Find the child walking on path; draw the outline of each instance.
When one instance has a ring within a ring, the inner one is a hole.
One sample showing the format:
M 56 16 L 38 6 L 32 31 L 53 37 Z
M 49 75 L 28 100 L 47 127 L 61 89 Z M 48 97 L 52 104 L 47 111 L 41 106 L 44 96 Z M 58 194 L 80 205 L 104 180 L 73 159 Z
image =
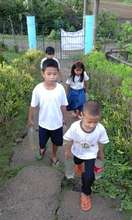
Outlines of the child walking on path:
M 32 93 L 31 105 L 29 111 L 29 116 L 28 120 L 29 122 L 29 126 L 34 126 L 34 119 L 33 121 L 35 111 L 39 106 L 39 138 L 40 152 L 40 156 L 43 157 L 46 150 L 46 144 L 49 138 L 51 138 L 52 144 L 52 154 L 51 159 L 53 164 L 57 164 L 58 160 L 56 155 L 57 151 L 57 147 L 62 145 L 63 143 L 63 124 L 64 116 L 67 104 L 67 100 L 66 96 L 65 91 L 62 85 L 56 82 L 58 75 L 58 71 L 59 71 L 57 62 L 52 59 L 48 59 L 43 62 L 42 75 L 44 81 L 38 84 L 34 89 Z
M 101 160 L 104 160 L 103 145 L 108 143 L 109 141 L 107 134 L 105 129 L 101 123 L 99 123 L 100 115 L 100 106 L 98 102 L 94 101 L 89 101 L 84 104 L 84 106 L 82 114 L 82 119 L 78 121 L 74 122 L 64 135 L 64 137 L 63 137 L 66 142 L 65 153 L 65 155 L 67 159 L 71 157 L 72 157 L 71 152 L 73 155 L 73 157 L 75 165 L 74 170 L 75 168 L 75 174 L 79 176 L 80 174 L 82 184 L 81 189 L 80 204 L 81 208 L 83 211 L 87 211 L 91 209 L 92 205 L 91 204 L 91 187 L 95 179 L 94 171 L 95 161 L 97 157 L 98 153 Z
M 75 63 L 72 66 L 71 70 L 71 74 L 69 78 L 67 79 L 66 84 L 68 85 L 67 88 L 67 92 L 68 104 L 67 109 L 68 111 L 72 110 L 74 111 L 73 115 L 78 118 L 79 117 L 82 110 L 83 106 L 86 101 L 86 98 L 87 86 L 89 78 L 86 72 L 85 73 L 85 68 L 83 63 L 79 61 Z
M 40 67 L 42 71 L 43 67 L 43 62 L 48 59 L 54 59 L 57 63 L 60 71 L 60 64 L 59 60 L 55 57 L 55 49 L 53 47 L 49 46 L 48 46 L 45 51 L 46 55 L 46 57 L 45 57 L 41 60 Z
M 43 62 L 48 59 L 52 59 L 56 61 L 58 65 L 59 71 L 59 73 L 58 82 L 62 82 L 63 81 L 62 78 L 62 74 L 60 68 L 60 64 L 59 60 L 55 57 L 55 49 L 53 47 L 49 46 L 48 46 L 45 51 L 46 55 L 47 56 L 43 58 L 40 63 L 40 68 L 42 71 L 43 67 Z

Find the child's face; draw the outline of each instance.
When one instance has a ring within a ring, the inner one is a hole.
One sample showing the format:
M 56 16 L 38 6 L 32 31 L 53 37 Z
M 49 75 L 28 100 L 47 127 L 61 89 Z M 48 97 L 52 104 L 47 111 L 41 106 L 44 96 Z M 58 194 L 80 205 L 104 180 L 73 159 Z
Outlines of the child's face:
M 99 122 L 100 116 L 99 115 L 95 116 L 94 116 L 87 112 L 83 112 L 85 113 L 82 113 L 82 128 L 87 132 L 91 132 L 95 129 L 98 122 Z
M 80 68 L 75 68 L 74 71 L 77 76 L 80 76 L 82 73 L 82 69 Z
M 42 75 L 45 81 L 45 82 L 52 83 L 56 82 L 58 77 L 58 72 L 57 68 L 53 67 L 48 67 L 45 69 L 46 70 L 42 72 Z
M 47 57 L 48 59 L 52 59 L 54 56 L 54 54 L 47 54 Z

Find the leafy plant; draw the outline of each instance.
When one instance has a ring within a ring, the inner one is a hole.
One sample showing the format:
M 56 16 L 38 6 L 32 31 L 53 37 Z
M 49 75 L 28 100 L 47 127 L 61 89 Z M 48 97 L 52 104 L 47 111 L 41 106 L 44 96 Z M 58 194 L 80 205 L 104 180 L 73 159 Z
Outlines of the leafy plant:
M 6 65 L 0 67 L 0 123 L 4 123 L 8 120 L 10 120 L 15 117 L 18 113 L 19 109 L 21 109 L 21 106 L 23 106 L 25 100 L 25 96 L 27 98 L 32 85 L 32 82 L 33 80 L 29 74 L 22 70 L 19 73 L 18 69 L 16 69 L 10 66 Z
M 10 61 L 11 65 L 4 64 L 0 66 L 0 135 L 1 139 L 0 144 L 0 184 L 1 184 L 8 179 L 17 174 L 22 167 L 18 167 L 14 169 L 10 168 L 10 162 L 13 152 L 13 148 L 16 144 L 15 143 L 16 138 L 21 137 L 22 139 L 27 119 L 27 115 L 29 104 L 29 98 L 31 94 L 32 89 L 35 84 L 35 79 L 36 81 L 40 80 L 40 76 L 39 72 L 36 67 L 40 62 L 40 58 L 42 54 L 38 51 L 29 52 L 22 55 L 14 60 Z M 32 63 L 34 66 L 34 74 L 32 74 Z
M 117 30 L 119 27 L 118 20 L 117 22 L 117 17 L 111 13 L 107 12 L 103 12 L 98 15 L 97 24 L 97 38 L 104 38 L 113 39 L 115 38 L 117 34 Z
M 106 157 L 105 162 L 105 171 L 102 178 L 96 182 L 94 189 L 96 192 L 100 192 L 101 194 L 109 196 L 113 198 L 119 197 L 121 201 L 121 209 L 132 210 L 131 202 L 132 194 L 132 178 L 131 174 L 132 170 L 132 140 L 131 136 L 132 130 L 131 124 L 132 124 L 131 114 L 132 104 L 132 98 L 131 87 L 132 75 L 131 68 L 124 65 L 116 64 L 107 61 L 104 54 L 96 51 L 88 56 L 88 55 L 83 58 L 87 70 L 90 74 L 91 81 L 89 94 L 92 93 L 96 99 L 100 101 L 102 105 L 102 123 L 106 128 L 108 132 L 110 138 L 110 142 L 105 148 L 105 153 Z
M 60 32 L 56 31 L 54 29 L 52 30 L 51 31 L 49 35 L 48 38 L 49 39 L 55 40 L 58 39 L 60 34 L 58 33 Z

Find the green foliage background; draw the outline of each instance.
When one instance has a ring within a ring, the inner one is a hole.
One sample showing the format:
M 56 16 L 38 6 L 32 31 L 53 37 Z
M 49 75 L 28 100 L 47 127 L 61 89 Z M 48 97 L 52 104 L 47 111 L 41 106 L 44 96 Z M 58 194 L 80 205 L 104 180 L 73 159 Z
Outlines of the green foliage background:
M 114 64 L 107 61 L 104 54 L 100 52 L 95 52 L 84 57 L 84 62 L 86 66 L 87 72 L 89 72 L 91 81 L 89 94 L 93 94 L 94 98 L 99 100 L 102 104 L 102 123 L 106 128 L 108 132 L 110 139 L 110 143 L 106 146 L 105 151 L 106 156 L 105 165 L 105 171 L 102 179 L 98 180 L 94 188 L 95 192 L 99 192 L 104 195 L 108 195 L 112 198 L 120 197 L 121 203 L 121 209 L 132 210 L 132 151 L 132 139 L 131 135 L 132 131 L 132 120 L 131 116 L 132 112 L 132 72 L 131 68 L 121 64 Z

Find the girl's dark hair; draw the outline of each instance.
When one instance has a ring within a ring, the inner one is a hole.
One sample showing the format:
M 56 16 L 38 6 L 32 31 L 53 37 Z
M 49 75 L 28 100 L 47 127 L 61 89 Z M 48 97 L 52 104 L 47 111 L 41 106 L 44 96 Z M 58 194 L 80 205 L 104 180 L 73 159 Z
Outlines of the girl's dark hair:
M 55 53 L 55 52 L 54 48 L 49 46 L 50 47 L 47 47 L 45 51 L 46 53 L 46 54 L 50 55 L 54 55 Z
M 72 65 L 71 70 L 71 75 L 70 76 L 72 79 L 74 83 L 74 79 L 76 74 L 75 75 L 75 70 L 76 68 L 81 69 L 82 69 L 82 74 L 80 76 L 80 82 L 82 82 L 84 78 L 84 73 L 85 69 L 84 64 L 80 61 L 78 61 Z
M 43 61 L 42 66 L 42 71 L 45 71 L 47 67 L 53 67 L 57 69 L 59 71 L 58 63 L 53 59 L 45 59 L 47 60 Z

